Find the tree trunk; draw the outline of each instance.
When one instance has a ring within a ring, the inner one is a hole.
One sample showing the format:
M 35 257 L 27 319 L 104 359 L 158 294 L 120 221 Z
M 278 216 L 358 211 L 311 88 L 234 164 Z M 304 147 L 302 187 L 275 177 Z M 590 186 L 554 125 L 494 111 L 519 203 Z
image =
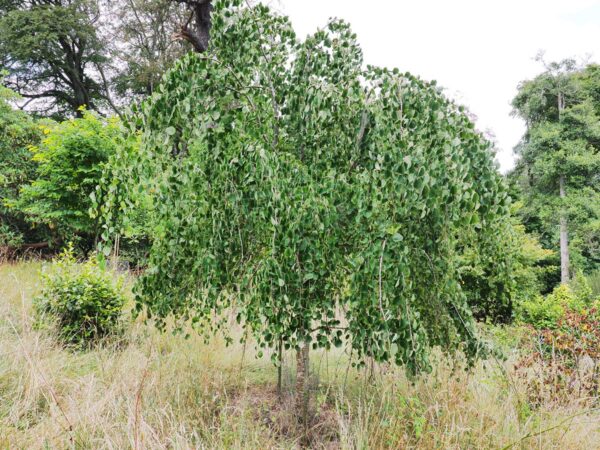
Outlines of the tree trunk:
M 568 236 L 568 228 L 567 217 L 563 203 L 566 196 L 565 189 L 565 176 L 561 175 L 559 179 L 559 195 L 561 200 L 560 223 L 560 249 L 561 271 L 561 283 L 565 284 L 569 282 L 569 259 Z M 559 123 L 562 122 L 562 117 L 565 106 L 565 97 L 563 91 L 562 93 L 559 88 L 557 99 L 558 103 L 558 119 Z
M 561 283 L 565 284 L 569 282 L 569 259 L 568 236 L 568 226 L 566 214 L 563 207 L 561 207 L 560 224 L 560 249 L 561 271 Z M 565 180 L 564 175 L 561 175 L 559 180 L 560 198 L 564 203 L 565 195 Z
M 280 336 L 278 344 L 278 361 L 277 384 L 277 391 L 279 400 L 281 403 L 283 399 L 282 386 L 282 379 L 283 357 L 283 341 Z
M 296 390 L 295 407 L 297 415 L 301 419 L 303 424 L 306 426 L 308 422 L 308 413 L 310 393 L 309 390 L 309 343 L 305 343 L 302 347 L 297 350 L 296 356 L 297 360 L 296 377 Z
M 176 2 L 186 4 L 191 12 L 189 19 L 185 24 L 182 24 L 180 31 L 175 33 L 175 37 L 189 41 L 197 53 L 202 53 L 207 50 L 210 37 L 212 4 L 212 0 L 173 0 Z

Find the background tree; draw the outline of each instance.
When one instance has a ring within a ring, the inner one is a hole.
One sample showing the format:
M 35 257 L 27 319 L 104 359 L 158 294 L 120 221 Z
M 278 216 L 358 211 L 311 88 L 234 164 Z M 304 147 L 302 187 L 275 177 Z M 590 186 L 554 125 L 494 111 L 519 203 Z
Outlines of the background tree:
M 93 0 L 1 0 L 0 5 L 0 63 L 9 73 L 5 83 L 26 99 L 29 107 L 39 113 L 62 118 L 74 114 L 81 117 L 81 107 L 96 110 L 105 106 L 118 110 L 110 98 L 106 70 L 107 57 L 106 44 L 99 39 L 97 24 L 100 15 L 99 4 Z
M 392 70 L 371 67 L 363 71 L 362 54 L 355 36 L 344 22 L 334 21 L 304 41 L 298 41 L 287 18 L 274 15 L 264 5 L 241 9 L 238 2 L 219 1 L 214 6 L 210 44 L 206 53 L 189 53 L 165 76 L 163 84 L 139 109 L 128 125 L 142 134 L 140 151 L 115 154 L 112 175 L 104 177 L 100 212 L 110 219 L 105 225 L 103 253 L 110 253 L 112 236 L 120 230 L 119 221 L 139 208 L 139 191 L 151 194 L 145 206 L 152 211 L 148 226 L 155 231 L 149 267 L 135 288 L 138 309 L 146 308 L 161 326 L 168 315 L 189 319 L 207 334 L 223 326 L 223 312 L 233 306 L 247 335 L 252 333 L 259 346 L 297 350 L 297 398 L 299 411 L 307 412 L 306 382 L 309 349 L 347 345 L 356 359 L 392 360 L 414 372 L 427 367 L 428 349 L 435 345 L 447 350 L 462 348 L 472 357 L 478 350 L 473 321 L 460 281 L 460 258 L 467 246 L 497 237 L 507 218 L 508 195 L 494 164 L 491 149 L 459 107 L 446 100 L 435 85 Z
M 175 39 L 174 34 L 188 18 L 187 10 L 184 5 L 168 0 L 122 0 L 112 5 L 112 16 L 116 19 L 115 33 L 121 43 L 115 50 L 116 56 L 124 63 L 124 67 L 113 80 L 115 89 L 118 94 L 125 97 L 150 95 L 159 84 L 162 76 L 171 65 L 191 47 L 180 40 Z
M 558 240 L 560 244 L 561 272 L 561 282 L 566 283 L 573 270 L 573 266 L 591 270 L 600 264 L 598 245 L 600 209 L 600 121 L 598 97 L 598 66 L 592 65 L 579 70 L 572 59 L 560 62 L 546 65 L 546 71 L 531 81 L 523 82 L 519 88 L 519 93 L 513 102 L 515 113 L 527 121 L 527 132 L 517 150 L 519 159 L 512 177 L 517 180 L 525 197 L 524 222 L 528 230 L 539 233 L 545 246 L 554 249 Z

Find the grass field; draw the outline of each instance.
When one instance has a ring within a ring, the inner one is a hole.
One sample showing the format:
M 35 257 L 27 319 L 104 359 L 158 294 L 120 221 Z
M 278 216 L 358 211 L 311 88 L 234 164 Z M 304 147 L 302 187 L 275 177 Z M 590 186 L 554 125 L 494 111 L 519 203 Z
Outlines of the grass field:
M 0 449 L 72 448 L 101 449 L 274 448 L 372 448 L 469 449 L 505 448 L 526 449 L 600 449 L 600 413 L 589 399 L 547 399 L 539 405 L 530 405 L 525 394 L 531 379 L 514 375 L 515 348 L 505 362 L 481 361 L 472 371 L 464 371 L 460 363 L 439 357 L 432 371 L 411 383 L 398 368 L 378 366 L 372 371 L 358 371 L 348 366 L 348 357 L 342 353 L 312 353 L 313 413 L 307 437 L 293 416 L 289 394 L 280 401 L 276 391 L 276 371 L 267 356 L 257 359 L 251 346 L 234 345 L 227 348 L 219 337 L 207 343 L 194 334 L 190 339 L 156 331 L 150 324 L 131 322 L 121 340 L 90 351 L 74 352 L 60 347 L 50 330 L 36 328 L 32 313 L 32 299 L 40 286 L 38 262 L 0 266 Z M 285 355 L 284 391 L 293 383 L 292 355 Z M 512 343 L 511 334 L 519 330 L 504 330 L 502 334 Z

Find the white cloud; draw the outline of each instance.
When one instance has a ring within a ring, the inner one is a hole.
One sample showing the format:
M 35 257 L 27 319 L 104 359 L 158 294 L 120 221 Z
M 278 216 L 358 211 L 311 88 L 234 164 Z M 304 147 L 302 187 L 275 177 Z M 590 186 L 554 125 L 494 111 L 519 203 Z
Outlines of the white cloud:
M 478 128 L 491 130 L 497 138 L 499 151 L 497 157 L 503 171 L 510 169 L 514 160 L 512 150 L 519 140 L 524 130 L 522 122 L 510 116 L 510 101 L 514 97 L 519 81 L 533 77 L 542 67 L 532 59 L 541 50 L 546 50 L 546 59 L 551 60 L 574 56 L 600 56 L 600 0 L 507 0 L 503 1 L 465 0 L 421 0 L 417 1 L 365 0 L 278 0 L 274 6 L 290 17 L 298 34 L 303 36 L 324 25 L 329 17 L 338 17 L 350 22 L 357 33 L 367 63 L 398 68 L 421 76 L 426 79 L 435 79 L 446 88 L 449 94 L 467 106 L 478 118 Z

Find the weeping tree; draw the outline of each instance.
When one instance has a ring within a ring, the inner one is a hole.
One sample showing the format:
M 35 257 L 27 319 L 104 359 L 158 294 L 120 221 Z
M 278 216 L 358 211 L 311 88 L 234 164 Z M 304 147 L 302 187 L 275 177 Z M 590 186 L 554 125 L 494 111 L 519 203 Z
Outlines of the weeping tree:
M 437 345 L 447 351 L 460 349 L 472 357 L 479 351 L 472 314 L 461 286 L 460 261 L 465 249 L 477 249 L 476 243 L 500 238 L 507 223 L 507 193 L 493 162 L 490 145 L 477 131 L 461 109 L 447 100 L 436 86 L 404 72 L 363 66 L 361 49 L 348 25 L 336 19 L 303 41 L 298 40 L 287 18 L 273 14 L 266 6 L 242 7 L 239 2 L 221 1 L 214 4 L 210 45 L 205 53 L 189 53 L 167 73 L 160 88 L 130 117 L 131 132 L 140 134 L 141 148 L 118 153 L 98 192 L 99 212 L 106 220 L 102 253 L 110 255 L 113 235 L 126 231 L 129 218 L 142 208 L 153 240 L 149 266 L 135 287 L 138 310 L 146 309 L 160 327 L 171 314 L 209 335 L 220 329 L 227 333 L 225 312 L 234 311 L 246 337 L 253 337 L 259 347 L 297 350 L 297 408 L 307 418 L 309 350 L 345 346 L 358 364 L 368 359 L 397 362 L 413 373 L 428 368 L 428 350 Z

